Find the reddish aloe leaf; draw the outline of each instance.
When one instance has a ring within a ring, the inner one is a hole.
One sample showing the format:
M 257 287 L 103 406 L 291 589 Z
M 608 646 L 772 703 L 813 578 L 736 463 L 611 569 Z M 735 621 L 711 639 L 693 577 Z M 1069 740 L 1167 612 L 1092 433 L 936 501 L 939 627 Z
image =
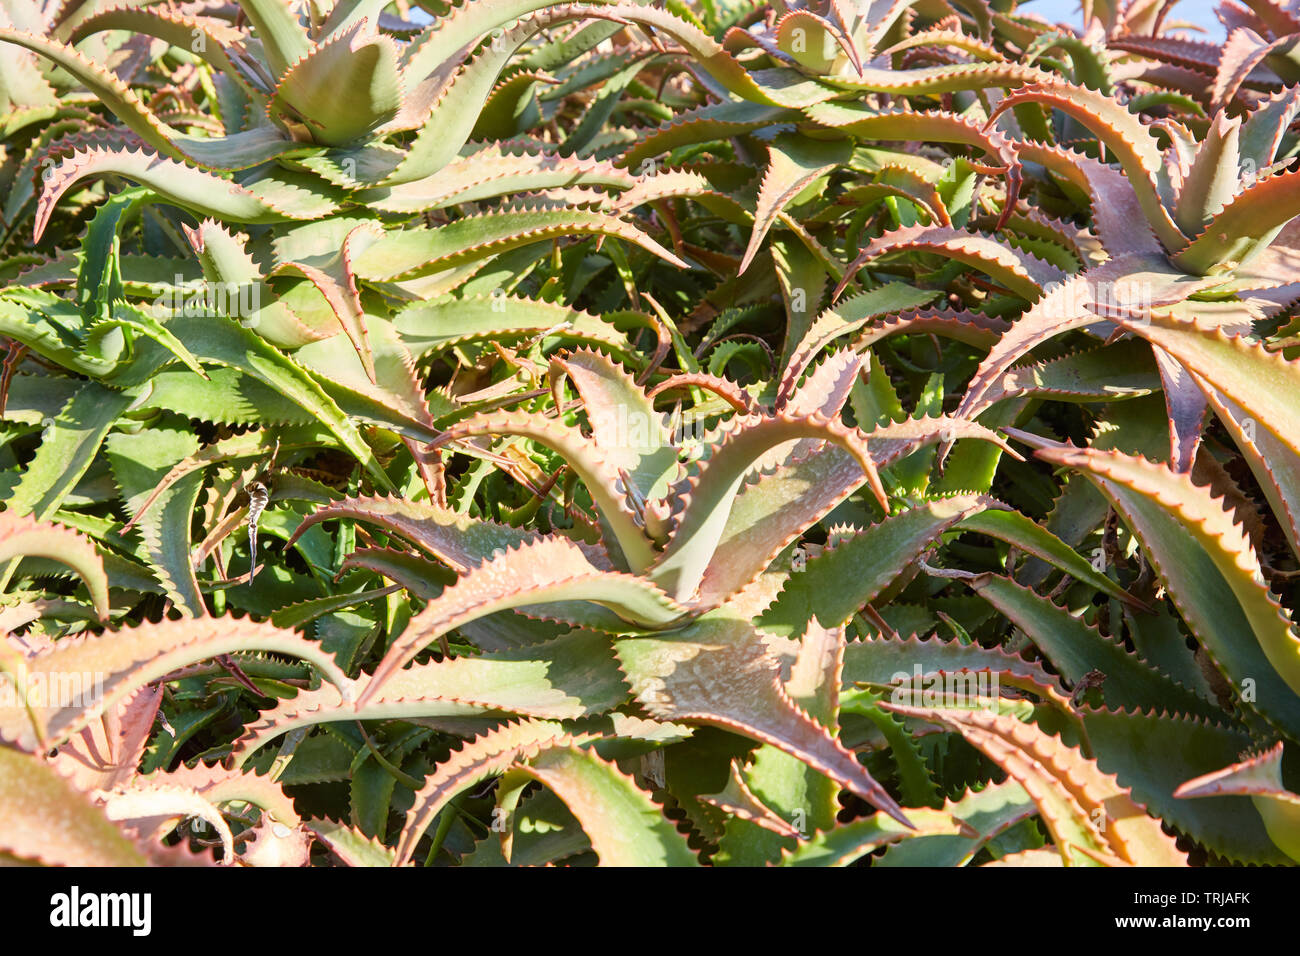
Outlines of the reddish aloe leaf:
M 1136 193 L 1122 171 L 1076 152 L 1033 142 L 1018 142 L 1017 147 L 1022 160 L 1041 164 L 1088 195 L 1097 236 L 1110 256 L 1142 255 L 1159 254 L 1162 249 L 1146 220 L 1144 211 Z
M 149 862 L 146 852 L 108 819 L 103 810 L 37 757 L 0 747 L 0 849 L 21 859 L 52 865 L 79 866 L 144 866 Z
M 723 791 L 724 803 L 729 799 L 749 809 L 740 811 L 740 820 L 728 821 L 719 849 L 718 862 L 733 865 L 754 865 L 776 861 L 779 851 L 789 847 L 789 837 L 834 827 L 839 807 L 839 784 L 785 751 L 768 744 L 756 749 L 743 775 L 737 774 Z M 830 629 L 810 626 L 789 664 L 784 686 L 792 702 L 833 736 L 839 733 L 839 696 L 846 641 L 843 628 Z M 701 795 L 700 800 L 712 802 L 708 796 Z
M 920 333 L 931 334 L 953 339 L 980 349 L 988 350 L 999 341 L 1000 336 L 1010 328 L 1010 324 L 1000 319 L 972 312 L 925 311 L 905 313 L 895 318 L 887 318 L 871 326 L 854 340 L 852 348 L 858 351 L 864 351 L 876 342 L 894 334 Z
M 480 414 L 450 426 L 435 443 L 435 447 L 466 438 L 484 435 L 513 434 L 539 442 L 562 456 L 587 487 L 604 523 L 608 525 L 614 540 L 608 543 L 616 547 L 630 570 L 641 571 L 655 559 L 653 549 L 640 517 L 629 504 L 625 491 L 621 491 L 622 478 L 593 438 L 588 438 L 560 421 L 529 413 L 497 412 Z
M 396 852 L 385 845 L 377 838 L 367 836 L 351 826 L 325 818 L 304 820 L 304 826 L 342 862 L 347 866 L 360 867 L 385 867 L 396 866 Z
M 471 518 L 428 501 L 379 496 L 349 498 L 324 506 L 306 517 L 284 547 L 289 547 L 309 528 L 323 521 L 349 519 L 371 522 L 414 543 L 459 574 L 467 572 L 499 551 L 536 538 L 533 533 L 488 521 Z
M 772 448 L 797 439 L 823 439 L 843 447 L 857 462 L 877 498 L 884 502 L 885 496 L 875 464 L 867 448 L 866 435 L 818 413 L 796 418 L 779 412 L 771 416 L 731 420 L 723 437 L 701 468 L 675 491 L 673 512 L 678 517 L 670 541 L 650 571 L 651 578 L 682 600 L 688 600 L 695 594 L 724 531 L 732 503 L 746 475 Z
M 1191 471 L 1201 439 L 1207 407 L 1206 398 L 1194 379 L 1193 374 L 1162 348 L 1154 347 L 1153 351 L 1160 374 L 1170 421 L 1170 462 L 1176 471 L 1187 473 Z
M 840 415 L 861 369 L 864 356 L 853 349 L 842 349 L 830 354 L 810 372 L 781 408 L 786 413 L 793 416 L 819 414 L 834 418 Z M 807 447 L 803 442 L 799 448 Z
M 267 742 L 294 729 L 327 722 L 382 719 L 419 720 L 446 726 L 450 732 L 462 732 L 510 715 L 560 720 L 605 713 L 626 699 L 627 689 L 607 635 L 578 630 L 558 638 L 493 653 L 414 665 L 397 672 L 374 693 L 368 692 L 375 679 L 363 675 L 357 680 L 358 695 L 365 694 L 365 703 L 346 702 L 332 686 L 299 693 L 296 697 L 281 701 L 252 725 L 234 748 L 234 762 L 240 764 Z
M 689 372 L 672 375 L 646 393 L 647 397 L 653 398 L 665 392 L 679 389 L 700 388 L 711 392 L 729 404 L 733 410 L 743 415 L 756 414 L 761 410 L 753 397 L 745 389 L 728 379 L 702 372 Z
M 778 214 L 810 184 L 847 161 L 852 151 L 850 140 L 822 141 L 796 136 L 781 136 L 768 147 L 769 162 L 760 187 L 754 226 L 738 271 L 742 274 L 751 263 Z
M 1173 793 L 1176 798 L 1190 798 L 1229 795 L 1249 795 L 1263 820 L 1271 839 L 1294 860 L 1300 863 L 1300 797 L 1286 789 L 1283 783 L 1281 765 L 1284 744 L 1280 741 L 1266 751 L 1225 768 L 1187 781 Z
M 56 744 L 79 732 L 99 709 L 107 709 L 152 682 L 183 666 L 219 655 L 251 650 L 266 650 L 298 657 L 312 663 L 347 696 L 353 692 L 351 682 L 319 645 L 268 624 L 233 618 L 201 618 L 145 624 L 113 632 L 67 638 L 29 655 L 25 662 L 27 692 L 24 696 L 47 744 Z M 0 707 L 0 735 L 30 748 L 39 744 L 26 708 L 20 704 Z
M 1037 454 L 1045 460 L 1083 470 L 1119 509 L 1143 545 L 1167 591 L 1189 625 L 1240 693 L 1242 680 L 1249 679 L 1258 687 L 1256 709 L 1284 726 L 1295 726 L 1300 688 L 1300 640 L 1295 636 L 1289 614 L 1267 588 L 1252 544 L 1232 513 L 1204 487 L 1194 485 L 1189 478 L 1143 459 L 1112 452 L 1067 447 L 1041 448 Z M 1254 636 L 1254 642 L 1228 638 L 1244 630 Z
M 737 762 L 733 760 L 730 767 L 730 773 L 726 787 L 716 793 L 699 795 L 698 799 L 721 810 L 728 815 L 751 823 L 781 837 L 794 838 L 799 832 L 756 797 L 747 784 Z
M 339 253 L 319 265 L 296 261 L 282 263 L 272 271 L 272 275 L 300 275 L 312 283 L 325 299 L 342 329 L 351 341 L 371 381 L 375 381 L 375 365 L 367 335 L 358 286 L 352 267 L 352 260 L 384 233 L 375 223 L 365 223 L 350 231 L 344 240 Z
M 163 694 L 163 686 L 159 684 L 144 687 L 101 715 L 88 721 L 87 726 L 62 746 L 50 762 L 78 788 L 84 791 L 113 788 L 124 784 L 135 774 L 151 735 Z
M 754 581 L 791 542 L 868 480 L 855 457 L 838 445 L 826 444 L 799 457 L 793 456 L 769 474 L 743 486 L 736 495 L 712 556 L 701 581 L 696 603 L 701 607 L 716 606 Z M 872 458 L 878 468 L 884 468 L 924 446 L 947 440 L 977 438 L 1007 447 L 995 433 L 975 423 L 946 417 L 931 419 L 911 419 L 877 428 L 868 436 Z
M 552 360 L 552 387 L 557 407 L 564 403 L 559 399 L 557 372 L 572 380 L 582 400 L 592 437 L 608 467 L 629 479 L 642 500 L 661 497 L 667 489 L 667 481 L 676 474 L 678 457 L 665 416 L 655 411 L 653 401 L 623 368 L 598 352 L 583 349 Z
M 402 865 L 410 860 L 421 837 L 450 799 L 463 790 L 485 779 L 502 774 L 524 755 L 537 752 L 544 743 L 572 739 L 558 722 L 528 720 L 505 725 L 470 741 L 439 764 L 426 779 L 406 817 L 406 821 L 396 850 L 395 865 Z
M 1057 335 L 1096 324 L 1103 318 L 1121 315 L 1122 310 L 1136 307 L 1144 310 L 1184 300 L 1213 281 L 1189 276 L 1171 268 L 1164 256 L 1134 255 L 1115 258 L 1067 279 L 1050 290 L 1017 320 L 980 365 L 956 413 L 960 417 L 972 418 L 992 404 L 989 395 L 1005 374 L 1032 349 Z
M 1187 859 L 1160 826 L 1130 794 L 1077 749 L 1013 717 L 997 715 L 988 712 L 909 707 L 885 703 L 885 709 L 941 724 L 955 731 L 997 763 L 1033 797 L 1065 865 L 1088 865 L 1098 858 L 1087 851 L 1134 865 L 1183 866 Z
M 833 295 L 837 298 L 854 274 L 866 263 L 879 256 L 902 251 L 931 252 L 966 263 L 986 273 L 1018 295 L 1031 302 L 1038 301 L 1046 285 L 1064 280 L 1065 274 L 1054 266 L 993 238 L 951 228 L 914 226 L 891 231 L 873 240 L 852 263 Z
M 1300 193 L 1300 170 L 1284 170 L 1265 176 L 1230 200 L 1212 219 L 1201 233 L 1171 258 L 1178 266 L 1197 274 L 1214 274 L 1234 271 L 1242 263 L 1268 245 L 1286 224 L 1300 214 L 1300 206 L 1296 198 Z
M 781 681 L 779 664 L 769 653 L 762 635 L 746 622 L 722 617 L 704 619 L 670 636 L 649 636 L 618 640 L 615 647 L 636 699 L 657 719 L 711 724 L 771 745 L 790 754 L 907 825 L 900 808 L 848 751 L 791 701 Z
M 1210 92 L 1212 105 L 1222 107 L 1235 97 L 1244 82 L 1267 57 L 1275 51 L 1286 46 L 1286 38 L 1270 42 L 1251 28 L 1243 26 L 1232 31 L 1225 41 L 1217 67 L 1215 79 Z
M 991 123 L 1008 110 L 1025 103 L 1036 103 L 1061 110 L 1094 133 L 1117 157 L 1145 215 L 1145 219 L 1167 250 L 1174 252 L 1187 242 L 1165 206 L 1172 201 L 1172 191 L 1156 139 L 1137 116 L 1111 96 L 1080 86 L 1057 82 L 1051 82 L 1019 89 L 999 102 L 991 115 Z
M 663 814 L 662 809 L 642 790 L 613 764 L 602 759 L 588 749 L 580 749 L 572 741 L 559 740 L 541 746 L 537 754 L 517 763 L 516 772 L 536 779 L 556 794 L 574 815 L 589 838 L 602 866 L 696 866 L 698 862 L 686 839 Z
M 85 582 L 94 607 L 101 620 L 107 618 L 109 607 L 108 580 L 104 572 L 102 561 L 93 542 L 77 532 L 50 522 L 39 521 L 29 516 L 21 516 L 11 510 L 0 514 L 0 565 L 20 557 L 43 557 L 66 565 L 80 575 Z
M 594 567 L 578 545 L 562 537 L 548 537 L 526 542 L 470 571 L 446 589 L 409 623 L 400 638 L 393 642 L 357 702 L 363 705 L 375 697 L 383 686 L 426 646 L 459 625 L 496 611 L 562 602 L 592 602 L 609 608 L 632 628 L 636 626 L 662 627 L 682 618 L 688 611 L 647 580 Z

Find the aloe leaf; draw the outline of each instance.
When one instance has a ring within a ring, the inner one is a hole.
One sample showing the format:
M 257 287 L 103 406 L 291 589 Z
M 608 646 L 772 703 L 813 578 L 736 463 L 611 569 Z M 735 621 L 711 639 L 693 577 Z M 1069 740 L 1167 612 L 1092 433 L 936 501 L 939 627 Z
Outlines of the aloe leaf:
M 761 616 L 762 627 L 777 633 L 797 637 L 814 617 L 823 627 L 839 627 L 875 597 L 944 532 L 972 514 L 990 507 L 1002 507 L 997 501 L 981 496 L 958 496 L 922 502 L 842 540 L 808 562 L 805 570 L 792 574 L 777 599 Z
M 1037 813 L 1036 805 L 1021 786 L 1012 780 L 997 784 L 991 784 L 980 790 L 970 789 L 960 799 L 947 801 L 943 809 L 953 818 L 976 832 L 976 836 L 934 836 L 891 844 L 885 854 L 873 862 L 872 866 L 895 867 L 918 866 L 934 867 L 967 865 L 979 850 L 991 840 L 1012 827 Z
M 988 396 L 990 402 L 1006 397 L 1035 396 L 1051 400 L 1076 402 L 1115 401 L 1148 394 L 1161 388 L 1160 374 L 1152 367 L 1151 350 L 1138 341 L 1130 339 L 1094 348 L 1071 352 L 1058 358 L 1017 366 L 1006 373 Z
M 879 848 L 905 840 L 962 835 L 969 831 L 949 812 L 927 808 L 907 808 L 906 813 L 915 826 L 909 830 L 882 812 L 818 833 L 795 849 L 784 854 L 780 862 L 785 866 L 847 866 Z
M 1097 859 L 1087 851 L 1134 865 L 1186 866 L 1186 857 L 1126 789 L 1078 751 L 1039 729 L 1010 717 L 987 712 L 911 707 L 889 704 L 887 709 L 940 724 L 957 732 L 992 759 L 1032 795 L 1065 865 L 1093 865 Z
M 1046 286 L 1064 280 L 1065 274 L 1054 266 L 991 237 L 950 228 L 917 226 L 903 228 L 886 233 L 871 242 L 850 266 L 835 293 L 836 298 L 854 274 L 866 263 L 879 256 L 900 251 L 919 251 L 935 253 L 967 264 L 984 272 L 1016 294 L 1032 303 L 1041 297 Z
M 351 693 L 351 683 L 321 647 L 287 631 L 246 619 L 203 618 L 144 624 L 104 634 L 64 639 L 26 658 L 28 681 L 43 681 L 45 686 L 69 687 L 69 675 L 98 675 L 103 679 L 81 693 L 60 693 L 53 702 L 44 700 L 32 707 L 46 743 L 54 745 L 78 732 L 99 708 L 109 708 L 141 687 L 184 666 L 219 655 L 250 650 L 266 650 L 301 658 L 315 665 L 329 681 Z M 24 706 L 0 706 L 0 733 L 30 748 L 39 744 Z
M 268 109 L 306 127 L 316 142 L 337 146 L 361 139 L 397 117 L 402 105 L 403 95 L 396 44 L 386 36 L 364 33 L 360 22 L 319 43 L 284 71 L 268 104 Z
M 1178 788 L 1192 778 L 1211 773 L 1238 760 L 1241 753 L 1252 746 L 1251 738 L 1243 731 L 1202 720 L 1145 712 L 1114 712 L 1084 708 L 1081 715 L 1099 765 L 1170 824 L 1224 858 L 1242 863 L 1285 864 L 1288 858 L 1273 844 L 1260 816 L 1249 802 L 1227 796 L 1208 796 L 1194 801 L 1175 798 Z
M 1288 615 L 1264 582 L 1253 547 L 1231 512 L 1205 488 L 1192 484 L 1191 479 L 1145 460 L 1116 452 L 1063 448 L 1039 450 L 1038 455 L 1046 460 L 1084 470 L 1122 512 L 1143 545 L 1172 600 L 1240 694 L 1246 678 L 1258 689 L 1257 710 L 1288 727 L 1293 727 L 1300 688 L 1300 645 Z M 1226 635 L 1252 633 L 1254 641 L 1225 641 Z M 1186 547 L 1189 537 L 1197 545 L 1193 551 Z
M 1093 325 L 1126 304 L 1146 309 L 1184 300 L 1212 282 L 1173 269 L 1163 256 L 1138 254 L 1118 257 L 1066 279 L 1048 290 L 1011 326 L 980 365 L 955 415 L 959 417 L 975 417 L 992 403 L 991 394 L 1015 364 L 1032 349 L 1063 333 Z
M 408 812 L 394 859 L 400 864 L 410 859 L 420 838 L 456 794 L 482 780 L 505 773 L 515 764 L 516 760 L 530 751 L 535 752 L 545 743 L 569 738 L 560 723 L 548 721 L 523 721 L 504 725 L 470 741 L 443 761 L 426 779 L 423 788 L 416 793 L 413 805 Z
M 578 235 L 602 235 L 630 242 L 680 268 L 688 268 L 685 263 L 641 231 L 617 218 L 601 213 L 580 210 L 508 209 L 504 211 L 462 218 L 447 225 L 428 229 L 411 229 L 389 233 L 362 253 L 355 262 L 356 273 L 361 278 L 376 282 L 396 281 L 448 269 L 495 255 L 523 245 Z
M 633 172 L 644 172 L 651 158 L 678 148 L 716 140 L 725 140 L 772 124 L 797 113 L 759 103 L 727 101 L 682 112 L 666 125 L 640 133 L 640 138 L 618 159 L 618 164 Z
M 39 241 L 58 201 L 73 186 L 89 176 L 116 175 L 149 187 L 163 200 L 183 207 L 198 215 L 253 224 L 319 218 L 338 207 L 323 193 L 289 181 L 264 180 L 247 187 L 194 167 L 142 151 L 91 148 L 79 151 L 62 162 L 43 186 L 35 224 L 35 238 Z
M 1037 103 L 1060 110 L 1094 133 L 1118 159 L 1143 210 L 1146 221 L 1169 252 L 1176 253 L 1186 245 L 1186 239 L 1173 220 L 1168 207 L 1172 200 L 1172 189 L 1156 139 L 1137 116 L 1111 96 L 1081 86 L 1051 82 L 1026 87 L 1011 94 L 999 103 L 991 115 L 991 123 L 1008 110 L 1025 103 Z
M 456 69 L 454 60 L 447 64 L 454 70 L 437 89 L 437 96 L 429 105 L 420 129 L 403 158 L 380 185 L 391 187 L 433 175 L 453 160 L 468 140 L 484 105 L 487 101 L 502 70 L 520 47 L 541 30 L 574 17 L 575 7 L 556 5 L 537 9 L 494 34 L 490 43 L 480 49 L 477 56 Z M 609 7 L 591 5 L 583 11 L 594 17 L 605 17 Z M 479 24 L 480 31 L 487 20 L 486 12 Z M 415 57 L 427 55 L 424 51 L 416 51 Z M 479 32 L 473 39 L 477 41 L 483 34 Z
M 223 317 L 207 316 L 196 318 L 174 318 L 166 325 L 201 360 L 239 369 L 286 396 L 310 414 L 333 434 L 344 448 L 363 464 L 379 488 L 386 490 L 391 488 L 391 482 L 354 424 L 311 376 L 291 360 L 252 332 Z
M 1211 219 L 1202 232 L 1171 259 L 1181 267 L 1196 274 L 1209 274 L 1232 271 L 1266 247 L 1286 224 L 1300 214 L 1300 208 L 1295 201 L 1300 172 L 1292 170 L 1279 172 L 1263 177 L 1249 188 L 1237 194 Z
M 626 336 L 602 318 L 573 307 L 541 300 L 494 294 L 460 298 L 446 297 L 430 301 L 409 303 L 394 315 L 394 324 L 414 356 L 422 358 L 461 343 L 544 335 L 584 343 L 598 344 L 618 355 L 630 355 L 631 350 Z
M 525 542 L 467 573 L 412 619 L 402 636 L 392 643 L 359 701 L 363 704 L 375 696 L 389 679 L 427 645 L 459 625 L 500 610 L 572 602 L 592 602 L 610 609 L 630 627 L 636 626 L 663 627 L 681 619 L 687 611 L 648 581 L 595 567 L 579 546 L 565 538 L 551 537 Z
M 995 675 L 999 686 L 1004 683 L 1047 699 L 1063 709 L 1069 706 L 1057 680 L 1039 664 L 998 648 L 989 648 L 955 639 L 946 642 L 936 637 L 924 640 L 913 637 L 903 639 L 877 638 L 848 642 L 845 653 L 845 664 L 842 677 L 845 698 L 857 687 L 865 686 L 902 691 L 903 695 L 920 696 L 926 693 L 929 680 L 936 675 L 962 676 L 970 697 L 979 697 L 979 674 Z
M 140 846 L 109 820 L 102 808 L 94 804 L 89 796 L 80 792 L 38 757 L 3 748 L 0 755 L 0 848 L 18 858 L 49 865 L 82 866 L 148 866 L 148 856 Z
M 990 510 L 977 513 L 961 521 L 957 527 L 962 530 L 971 530 L 997 538 L 1052 564 L 1075 579 L 1085 582 L 1097 589 L 1132 604 L 1138 602 L 1107 576 L 1094 568 L 1091 563 L 1054 534 L 1020 513 L 1012 510 Z
M 1209 384 L 1235 403 L 1256 423 L 1255 428 L 1265 430 L 1292 452 L 1300 451 L 1295 436 L 1300 433 L 1300 410 L 1286 398 L 1300 383 L 1300 362 L 1288 359 L 1244 338 L 1231 336 L 1209 322 L 1184 319 L 1157 310 L 1145 321 L 1119 320 L 1130 330 L 1166 352 L 1195 377 Z
M 188 430 L 156 428 L 136 434 L 115 434 L 107 440 L 108 457 L 128 512 L 136 516 L 143 546 L 143 555 L 176 608 L 185 616 L 196 617 L 206 614 L 206 607 L 196 579 L 191 553 L 191 525 L 198 497 L 206 478 L 203 470 L 193 470 L 168 483 L 156 494 L 151 494 L 178 464 L 192 457 L 198 449 L 198 439 Z M 147 501 L 151 506 L 146 514 L 141 515 Z
M 263 127 L 226 137 L 211 139 L 180 133 L 160 120 L 116 75 L 72 48 L 51 39 L 8 29 L 0 29 L 0 40 L 19 45 L 42 55 L 73 75 L 99 98 L 117 116 L 147 144 L 172 159 L 187 159 L 205 166 L 232 169 L 246 168 L 268 161 L 294 146 L 278 129 Z
M 1187 781 L 1174 792 L 1175 798 L 1192 798 L 1223 795 L 1248 795 L 1258 811 L 1273 842 L 1293 860 L 1300 861 L 1300 798 L 1283 786 L 1281 766 L 1284 745 L 1279 741 L 1275 746 L 1264 752 L 1220 770 Z
M 625 370 L 597 351 L 582 349 L 552 360 L 552 390 L 558 387 L 557 373 L 567 376 L 573 383 L 582 399 L 592 437 L 607 465 L 628 479 L 642 499 L 660 498 L 666 492 L 668 480 L 677 474 L 678 452 L 663 415 L 655 411 L 653 402 Z
M 102 559 L 90 539 L 67 527 L 22 516 L 11 507 L 0 515 L 0 563 L 23 557 L 45 557 L 66 565 L 80 575 L 86 585 L 96 612 L 103 620 L 109 613 L 108 579 L 104 571 Z
M 348 866 L 387 867 L 396 865 L 395 853 L 376 838 L 368 837 L 350 826 L 325 818 L 305 820 L 303 825 L 341 861 Z
M 514 434 L 535 441 L 560 454 L 584 483 L 596 506 L 603 524 L 613 535 L 605 544 L 615 548 L 629 570 L 638 572 L 651 563 L 654 553 L 649 539 L 644 532 L 642 521 L 627 502 L 625 493 L 620 491 L 622 478 L 607 461 L 595 442 L 553 420 L 523 413 L 502 413 L 483 413 L 450 426 L 437 440 L 440 444 L 480 435 Z
M 777 747 L 906 824 L 907 820 L 896 803 L 841 744 L 790 700 L 782 684 L 779 665 L 767 650 L 762 635 L 746 622 L 724 617 L 705 618 L 671 635 L 618 639 L 614 645 L 636 699 L 657 719 L 710 724 Z
M 1220 419 L 1231 435 L 1259 484 L 1294 553 L 1300 557 L 1300 452 L 1268 430 L 1257 427 L 1256 420 L 1239 405 L 1199 377 L 1197 382 Z
M 306 326 L 285 303 L 276 298 L 271 289 L 263 280 L 262 272 L 247 250 L 248 237 L 241 233 L 233 234 L 211 219 L 205 219 L 193 230 L 186 230 L 186 238 L 202 266 L 204 278 L 211 283 L 221 284 L 227 290 L 239 290 L 240 315 L 230 315 L 277 347 L 295 348 L 325 336 L 327 332 Z M 249 309 L 244 313 L 245 295 Z
M 362 705 L 346 701 L 335 687 L 325 686 L 280 702 L 249 727 L 234 748 L 234 762 L 241 764 L 270 740 L 296 729 L 321 723 L 375 719 L 417 720 L 434 725 L 444 725 L 458 734 L 466 727 L 492 726 L 508 715 L 557 720 L 604 714 L 627 699 L 627 688 L 607 635 L 578 630 L 550 640 L 502 651 L 410 666 L 398 672 Z M 362 691 L 375 681 L 363 675 L 354 684 Z
M 1114 708 L 1150 707 L 1158 705 L 1173 713 L 1184 713 L 1215 719 L 1223 715 L 1216 704 L 1183 687 L 1125 649 L 1121 643 L 1102 634 L 1066 609 L 1002 576 L 985 575 L 971 581 L 973 588 L 1030 637 L 1058 673 L 1075 686 L 1094 670 L 1105 676 L 1101 687 L 1107 706 Z
M 685 601 L 695 594 L 725 529 L 732 503 L 748 471 L 755 467 L 763 456 L 783 443 L 799 439 L 821 439 L 840 445 L 854 458 L 879 500 L 885 499 L 874 461 L 867 449 L 866 436 L 818 413 L 798 418 L 780 414 L 735 420 L 695 477 L 690 478 L 675 495 L 677 519 L 671 539 L 649 573 L 654 580 Z
M 793 455 L 760 480 L 745 484 L 735 496 L 712 557 L 704 571 L 696 600 L 702 606 L 716 606 L 755 580 L 791 542 L 868 480 L 854 457 L 838 445 L 826 444 L 819 450 Z M 882 426 L 868 435 L 872 458 L 878 468 L 884 468 L 922 447 L 949 438 L 976 438 L 1000 444 L 1001 438 L 978 424 L 944 417 L 932 419 L 914 419 Z
M 136 391 L 115 391 L 87 381 L 53 420 L 34 458 L 28 465 L 6 503 L 8 510 L 21 515 L 31 514 L 39 521 L 52 515 L 91 465 L 107 434 L 119 417 L 138 397 Z
M 803 373 L 819 351 L 840 336 L 856 331 L 879 316 L 921 307 L 936 298 L 934 291 L 920 290 L 901 282 L 889 282 L 881 286 L 844 300 L 821 314 L 811 324 L 792 352 L 783 373 L 777 400 L 778 407 L 788 400 Z
M 743 801 L 748 794 L 753 810 L 737 814 L 739 820 L 729 820 L 715 860 L 718 864 L 742 865 L 776 861 L 782 849 L 789 849 L 791 839 L 814 830 L 826 830 L 835 826 L 839 788 L 834 781 L 808 767 L 792 755 L 768 744 L 757 749 L 743 776 L 737 773 L 722 795 L 733 793 Z M 840 680 L 846 639 L 843 629 L 810 628 L 798 648 L 783 687 L 793 703 L 832 734 L 838 733 Z M 700 800 L 719 805 L 707 795 L 701 795 Z
M 411 541 L 459 574 L 467 573 L 496 554 L 525 542 L 535 541 L 538 536 L 531 532 L 467 516 L 429 502 L 403 498 L 375 496 L 347 498 L 322 507 L 305 518 L 285 547 L 291 546 L 300 534 L 318 523 L 338 519 L 350 519 L 370 522 Z
M 356 195 L 357 201 L 382 210 L 394 212 L 411 212 L 442 208 L 456 204 L 549 189 L 597 186 L 612 189 L 626 189 L 635 185 L 638 179 L 607 161 L 555 154 L 552 150 L 514 141 L 482 145 L 453 160 L 431 176 L 398 185 L 363 190 Z M 313 166 L 311 160 L 305 160 L 303 165 Z
M 645 792 L 613 765 L 587 750 L 558 743 L 542 746 L 538 754 L 519 763 L 517 771 L 533 778 L 556 793 L 578 820 L 603 866 L 694 866 L 699 863 L 686 840 Z
M 290 65 L 299 60 L 308 53 L 310 45 L 306 31 L 285 0 L 241 0 L 241 8 L 254 27 L 263 47 L 268 63 L 276 76 L 282 75 Z
M 754 226 L 738 271 L 742 273 L 748 268 L 778 213 L 795 200 L 804 189 L 819 178 L 847 161 L 851 151 L 851 142 L 844 140 L 827 142 L 786 135 L 780 137 L 768 147 L 769 162 L 760 187 Z

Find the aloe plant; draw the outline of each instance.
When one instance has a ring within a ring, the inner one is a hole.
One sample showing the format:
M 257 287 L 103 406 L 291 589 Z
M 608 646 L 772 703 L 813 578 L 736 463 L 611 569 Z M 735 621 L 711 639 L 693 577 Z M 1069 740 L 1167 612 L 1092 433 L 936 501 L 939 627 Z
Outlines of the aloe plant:
M 1300 860 L 1290 752 L 1300 740 L 1298 323 L 1295 13 L 1270 0 L 1222 4 L 1226 45 L 1197 43 L 1160 3 L 1087 4 L 1078 30 L 1001 3 L 893 0 L 861 4 L 444 2 L 22 3 L 0 20 L 0 177 L 9 195 L 0 214 L 0 424 L 4 509 L 1 513 L 0 853 L 52 865 L 1141 865 L 1283 864 Z

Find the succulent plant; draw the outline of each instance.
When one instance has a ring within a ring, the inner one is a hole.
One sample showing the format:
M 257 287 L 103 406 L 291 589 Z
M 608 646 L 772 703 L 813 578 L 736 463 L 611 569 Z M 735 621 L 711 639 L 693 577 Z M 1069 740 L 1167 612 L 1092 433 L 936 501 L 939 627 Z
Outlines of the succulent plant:
M 1085 4 L 1082 29 L 1047 22 L 1005 0 L 772 3 L 294 0 L 21 3 L 0 20 L 1 276 L 0 461 L 0 854 L 55 865 L 1220 865 L 1300 862 L 1300 787 L 1287 756 L 1300 742 L 1300 404 L 1296 13 L 1279 0 L 1223 1 L 1224 46 L 1200 43 L 1158 2 Z

